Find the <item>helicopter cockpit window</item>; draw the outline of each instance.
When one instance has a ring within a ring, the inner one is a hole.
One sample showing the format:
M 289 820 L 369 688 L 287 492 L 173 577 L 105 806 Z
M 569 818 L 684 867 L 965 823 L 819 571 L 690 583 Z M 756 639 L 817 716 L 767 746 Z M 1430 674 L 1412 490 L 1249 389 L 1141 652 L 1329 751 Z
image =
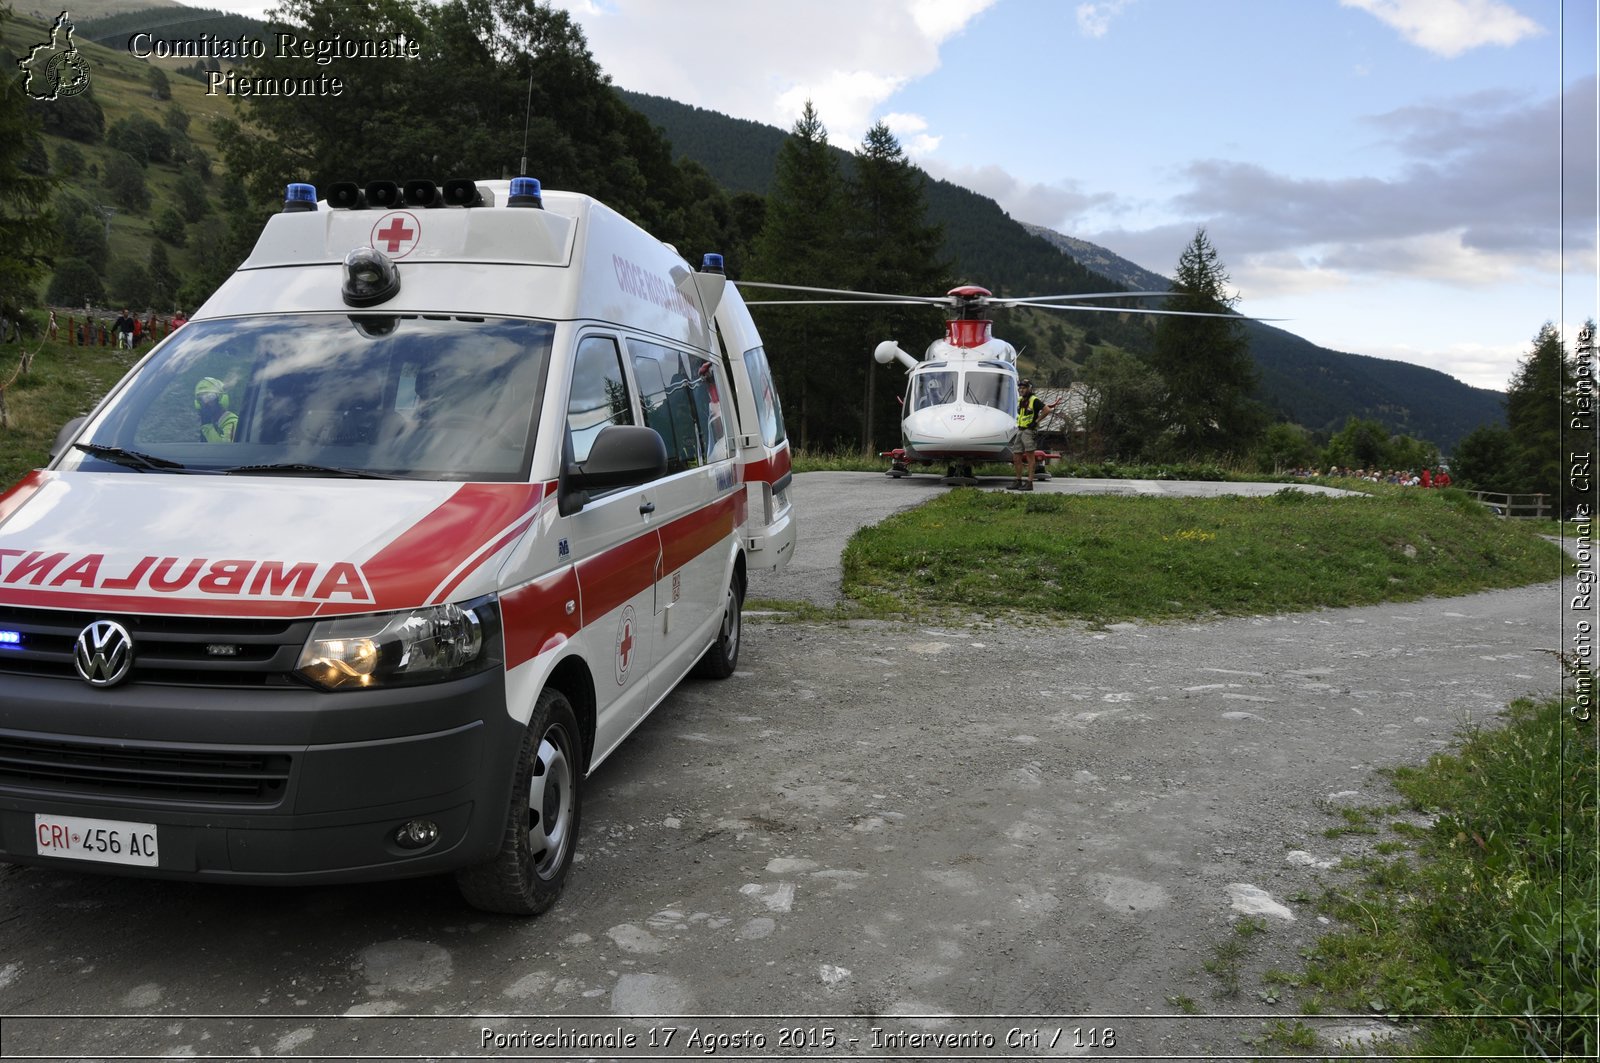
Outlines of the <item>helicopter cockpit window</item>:
M 365 476 L 449 480 L 511 481 L 527 478 L 539 404 L 554 333 L 550 323 L 515 319 L 394 317 L 390 329 L 374 330 L 346 315 L 290 314 L 190 322 L 155 354 L 109 403 L 79 445 L 61 458 L 61 467 L 114 471 Z
M 986 405 L 1010 414 L 1015 412 L 1017 399 L 1014 378 L 1008 373 L 987 371 L 975 369 L 965 373 L 964 388 L 964 401 L 973 404 Z
M 956 401 L 959 374 L 954 371 L 940 371 L 930 372 L 924 371 L 913 376 L 910 410 L 914 411 L 932 406 L 945 405 Z

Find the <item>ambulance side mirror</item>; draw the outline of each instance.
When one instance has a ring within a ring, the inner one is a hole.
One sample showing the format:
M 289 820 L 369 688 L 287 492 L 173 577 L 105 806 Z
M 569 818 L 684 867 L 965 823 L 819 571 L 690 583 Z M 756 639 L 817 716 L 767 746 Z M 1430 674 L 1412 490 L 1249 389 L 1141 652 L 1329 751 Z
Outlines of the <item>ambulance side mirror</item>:
M 602 429 L 596 436 L 584 463 L 566 462 L 558 489 L 558 511 L 563 516 L 569 516 L 582 510 L 589 500 L 589 492 L 641 485 L 664 476 L 667 468 L 667 457 L 664 442 L 655 430 L 647 427 L 627 425 L 612 425 Z
M 65 448 L 67 444 L 78 432 L 87 419 L 87 416 L 79 416 L 67 422 L 59 431 L 49 451 L 49 457 L 52 462 Z

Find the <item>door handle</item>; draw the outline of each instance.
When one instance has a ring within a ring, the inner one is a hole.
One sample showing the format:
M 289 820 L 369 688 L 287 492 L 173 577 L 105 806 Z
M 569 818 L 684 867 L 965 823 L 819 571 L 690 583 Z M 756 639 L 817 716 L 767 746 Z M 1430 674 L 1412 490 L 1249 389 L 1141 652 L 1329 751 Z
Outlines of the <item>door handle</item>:
M 645 502 L 639 506 L 639 513 L 642 515 L 648 515 L 654 513 L 656 508 L 654 502 Z

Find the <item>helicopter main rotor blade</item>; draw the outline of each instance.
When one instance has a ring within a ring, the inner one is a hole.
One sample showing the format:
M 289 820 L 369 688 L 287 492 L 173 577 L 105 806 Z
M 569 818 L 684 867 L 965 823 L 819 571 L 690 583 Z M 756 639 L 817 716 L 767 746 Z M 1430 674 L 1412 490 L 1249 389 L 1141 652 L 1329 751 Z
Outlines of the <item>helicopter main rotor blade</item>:
M 846 305 L 869 306 L 906 305 L 928 306 L 933 305 L 920 299 L 905 298 L 881 297 L 872 299 L 837 299 L 765 300 L 746 300 L 745 306 L 804 305 Z
M 851 296 L 857 301 L 866 302 L 885 300 L 932 305 L 949 305 L 950 301 L 948 296 L 931 297 L 878 293 L 752 281 L 736 281 L 736 285 L 741 288 L 760 288 L 834 295 Z
M 1028 304 L 1034 308 L 1090 312 L 1125 313 L 1148 315 L 1210 317 L 1211 318 L 1225 318 L 1242 321 L 1278 321 L 1289 319 L 1247 317 L 1243 315 L 1230 313 L 1225 314 L 1189 311 L 1179 311 L 1136 308 L 1110 307 L 1083 305 Z
M 1127 297 L 1169 297 L 1180 293 L 1169 291 L 1124 291 L 1122 292 L 1076 293 L 1029 297 L 992 297 L 988 301 L 995 305 L 1005 306 L 1024 305 L 1032 305 L 1059 300 L 1082 300 Z

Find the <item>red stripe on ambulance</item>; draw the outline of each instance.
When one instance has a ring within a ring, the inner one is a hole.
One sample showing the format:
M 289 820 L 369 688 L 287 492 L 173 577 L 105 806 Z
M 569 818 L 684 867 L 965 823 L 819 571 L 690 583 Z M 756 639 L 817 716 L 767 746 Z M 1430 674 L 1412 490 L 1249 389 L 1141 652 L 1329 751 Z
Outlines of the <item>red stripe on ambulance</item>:
M 53 474 L 40 470 L 33 470 L 0 496 L 0 524 L 4 523 L 7 518 L 18 509 L 33 494 L 52 478 Z
M 785 447 L 777 452 L 771 458 L 751 461 L 742 466 L 744 482 L 758 482 L 775 483 L 791 472 L 792 464 L 789 448 Z
M 677 570 L 704 552 L 716 546 L 734 532 L 736 500 L 743 502 L 743 493 L 726 496 L 714 504 L 703 508 L 672 522 L 661 529 L 663 548 L 662 573 L 666 574 Z
M 580 631 L 580 616 L 576 607 L 579 597 L 577 573 L 570 567 L 505 593 L 501 600 L 505 634 L 506 668 L 513 668 L 543 654 L 558 648 Z M 568 611 L 569 602 L 574 608 Z
M 481 545 L 531 516 L 543 494 L 543 484 L 508 483 L 464 484 L 450 498 L 360 566 L 373 590 L 378 609 L 403 608 L 424 603 L 463 562 L 472 557 Z
M 654 582 L 661 556 L 660 538 L 654 530 L 577 563 L 575 567 L 582 596 L 581 609 L 585 625 L 622 606 Z

